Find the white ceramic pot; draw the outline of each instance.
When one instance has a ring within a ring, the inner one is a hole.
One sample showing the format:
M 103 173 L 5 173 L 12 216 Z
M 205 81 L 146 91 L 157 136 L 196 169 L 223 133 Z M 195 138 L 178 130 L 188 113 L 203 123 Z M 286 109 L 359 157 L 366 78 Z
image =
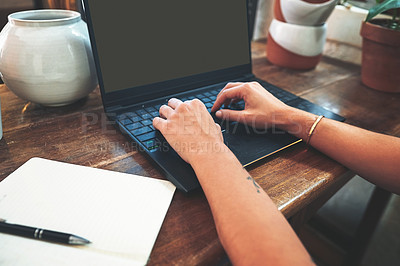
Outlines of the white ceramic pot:
M 26 100 L 49 106 L 60 106 L 74 102 L 88 95 L 98 84 L 86 23 L 81 20 L 80 13 L 74 11 L 50 9 L 51 10 L 36 10 L 19 12 L 12 14 L 8 17 L 9 21 L 0 34 L 0 74 L 6 86 L 18 96 Z
M 269 32 L 276 42 L 281 46 L 287 50 L 296 54 L 304 56 L 314 56 L 322 54 L 326 39 L 326 26 L 325 24 L 318 26 L 304 26 L 286 23 L 274 19 L 270 25 Z
M 321 3 L 310 3 L 300 0 L 280 0 L 280 6 L 283 17 L 285 22 L 293 24 L 311 26 L 316 26 L 324 24 L 332 12 L 336 5 L 338 0 L 331 0 Z

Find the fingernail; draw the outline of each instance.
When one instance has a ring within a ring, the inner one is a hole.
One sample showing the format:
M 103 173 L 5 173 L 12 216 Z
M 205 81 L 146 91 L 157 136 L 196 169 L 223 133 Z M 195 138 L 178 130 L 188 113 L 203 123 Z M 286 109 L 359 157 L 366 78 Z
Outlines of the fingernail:
M 218 111 L 214 114 L 218 117 L 221 117 L 222 116 L 222 112 L 220 111 Z

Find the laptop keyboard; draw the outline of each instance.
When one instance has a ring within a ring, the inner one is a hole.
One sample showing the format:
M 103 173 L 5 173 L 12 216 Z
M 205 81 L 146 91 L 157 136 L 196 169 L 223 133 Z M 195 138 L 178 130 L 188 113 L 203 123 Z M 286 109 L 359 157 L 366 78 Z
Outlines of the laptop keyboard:
M 147 106 L 141 106 L 129 112 L 123 114 L 118 117 L 119 122 L 125 127 L 125 129 L 144 145 L 149 151 L 156 150 L 163 143 L 164 139 L 160 132 L 154 129 L 152 122 L 153 118 L 159 116 L 159 109 L 162 105 L 167 103 L 169 98 Z M 191 100 L 196 98 L 202 101 L 205 105 L 208 111 L 210 112 L 213 105 L 218 94 L 222 88 L 220 84 L 216 88 L 212 88 L 198 93 L 181 95 L 181 97 L 176 97 L 184 101 Z M 263 86 L 277 98 L 284 102 L 288 102 L 298 98 L 297 96 L 272 85 L 264 82 Z M 245 106 L 244 100 L 234 103 L 224 108 L 236 110 L 243 110 Z M 221 125 L 223 131 L 229 122 L 220 120 L 212 114 L 215 122 Z
M 159 109 L 162 105 L 166 103 L 168 99 L 163 100 L 165 101 L 160 101 L 151 106 L 140 107 L 136 110 L 120 115 L 118 119 L 121 124 L 134 136 L 149 150 L 154 150 L 158 148 L 161 144 L 163 139 L 162 135 L 157 131 L 153 128 L 152 122 L 153 118 L 159 116 Z M 183 97 L 179 97 L 182 101 L 191 100 L 196 98 L 201 100 L 206 106 L 208 111 L 210 112 L 214 102 L 220 90 L 221 89 L 215 89 L 204 92 L 191 95 L 183 95 Z

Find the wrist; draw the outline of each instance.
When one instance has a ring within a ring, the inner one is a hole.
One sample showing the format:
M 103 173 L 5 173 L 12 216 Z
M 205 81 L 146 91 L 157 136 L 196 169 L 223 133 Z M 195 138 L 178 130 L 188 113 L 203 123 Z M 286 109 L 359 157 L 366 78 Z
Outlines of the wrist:
M 291 134 L 303 139 L 306 139 L 309 131 L 317 116 L 311 113 L 292 107 L 288 106 L 282 113 L 279 120 L 276 125 L 279 128 Z
M 201 169 L 211 167 L 216 164 L 227 159 L 236 158 L 230 149 L 222 142 L 220 143 L 214 143 L 209 145 L 209 147 L 201 152 L 196 153 L 191 156 L 189 160 L 189 163 L 195 171 L 197 173 Z

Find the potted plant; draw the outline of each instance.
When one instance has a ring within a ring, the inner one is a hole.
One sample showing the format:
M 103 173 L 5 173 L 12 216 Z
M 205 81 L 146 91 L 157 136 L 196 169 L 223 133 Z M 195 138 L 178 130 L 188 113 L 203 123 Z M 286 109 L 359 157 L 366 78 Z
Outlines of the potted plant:
M 400 0 L 385 0 L 370 9 L 366 19 L 362 24 L 360 35 L 363 37 L 362 54 L 361 77 L 362 82 L 369 87 L 378 90 L 389 92 L 400 92 L 400 4 Z M 375 16 L 387 11 L 391 11 L 391 18 L 385 19 L 374 19 Z
M 272 63 L 279 66 L 295 69 L 312 69 L 318 64 L 321 58 L 326 38 L 326 26 L 325 22 L 333 10 L 338 0 L 275 0 L 274 9 L 274 18 L 269 26 L 266 49 L 268 60 Z

